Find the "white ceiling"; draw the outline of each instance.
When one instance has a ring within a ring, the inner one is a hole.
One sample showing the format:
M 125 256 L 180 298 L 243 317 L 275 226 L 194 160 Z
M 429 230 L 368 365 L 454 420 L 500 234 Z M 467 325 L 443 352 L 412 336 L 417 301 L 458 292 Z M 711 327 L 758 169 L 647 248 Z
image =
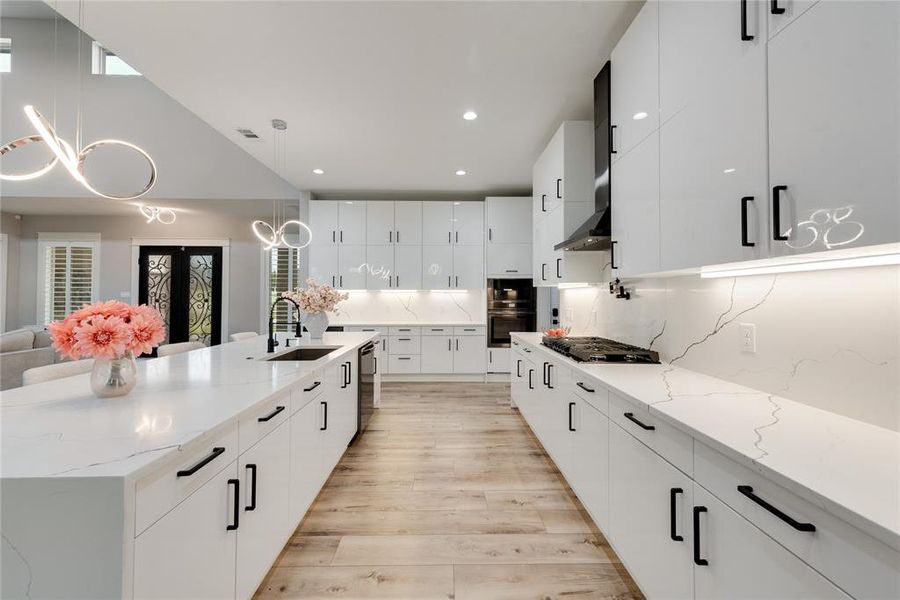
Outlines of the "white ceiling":
M 272 165 L 271 120 L 274 116 L 288 121 L 286 179 L 299 188 L 314 191 L 319 197 L 380 196 L 394 192 L 457 194 L 515 193 L 530 190 L 531 165 L 561 120 L 591 118 L 592 79 L 642 3 L 635 1 L 566 2 L 435 2 L 109 1 L 87 0 L 83 14 L 83 30 L 132 64 L 157 86 L 264 163 Z M 67 17 L 77 23 L 77 2 L 51 2 Z M 234 131 L 238 127 L 250 127 L 265 139 L 247 142 Z M 477 121 L 464 121 L 460 115 L 469 108 L 479 113 Z M 312 168 L 324 168 L 326 175 L 312 175 Z M 469 173 L 462 178 L 453 173 L 459 168 Z

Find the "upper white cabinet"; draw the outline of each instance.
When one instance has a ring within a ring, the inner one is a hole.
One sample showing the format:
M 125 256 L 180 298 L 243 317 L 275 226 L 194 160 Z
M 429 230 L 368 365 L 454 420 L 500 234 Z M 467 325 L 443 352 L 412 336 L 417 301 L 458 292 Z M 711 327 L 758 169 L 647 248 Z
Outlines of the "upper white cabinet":
M 338 258 L 337 287 L 343 289 L 362 290 L 366 289 L 367 283 L 367 258 L 366 254 L 367 248 L 365 245 L 343 245 L 339 247 Z
M 610 96 L 612 163 L 616 162 L 659 126 L 659 54 L 658 29 L 659 3 L 655 0 L 649 0 L 642 8 L 611 54 L 610 85 Z
M 366 282 L 365 289 L 386 289 L 393 288 L 395 272 L 395 260 L 394 247 L 391 245 L 368 245 L 366 249 Z
M 423 245 L 432 245 L 451 244 L 453 240 L 453 202 L 439 201 L 434 202 L 424 202 L 422 208 L 422 233 Z
M 712 2 L 692 1 L 659 3 L 659 91 L 662 120 L 659 137 L 660 206 L 659 210 L 661 270 L 670 270 L 766 257 L 767 245 L 761 227 L 765 225 L 767 185 L 766 144 L 766 67 L 765 4 L 757 1 L 726 0 Z M 741 33 L 742 14 L 746 23 L 746 36 Z
M 338 286 L 338 273 L 339 269 L 338 260 L 338 247 L 332 244 L 322 245 L 311 244 L 309 248 L 309 277 L 322 283 L 326 283 L 336 287 Z
M 532 205 L 531 198 L 503 197 L 488 197 L 484 200 L 487 219 L 486 270 L 489 277 L 524 277 L 532 274 Z
M 654 131 L 627 154 L 619 159 L 613 167 L 614 175 L 611 179 L 611 194 L 614 204 L 612 215 L 612 250 L 610 257 L 612 273 L 619 277 L 625 277 L 659 271 L 660 259 L 659 152 L 659 131 Z M 694 240 L 685 240 L 686 244 Z
M 418 245 L 422 244 L 422 231 L 423 219 L 422 209 L 423 203 L 420 201 L 396 201 L 394 204 L 394 243 L 402 245 Z
M 394 279 L 392 287 L 400 289 L 411 290 L 422 289 L 423 263 L 423 253 L 420 247 L 412 248 L 408 246 L 394 246 Z
M 766 12 L 768 17 L 768 36 L 770 40 L 789 24 L 818 2 L 820 0 L 774 0 Z
M 338 237 L 338 204 L 334 201 L 310 201 L 309 206 L 309 223 L 312 233 L 311 245 L 332 245 L 337 243 Z
M 779 255 L 900 242 L 900 87 L 900 2 L 848 2 L 822 1 L 810 7 L 770 40 L 768 53 L 770 217 L 772 254 Z
M 484 202 L 453 202 L 453 217 L 454 243 L 465 245 L 483 245 L 485 233 L 484 222 Z
M 394 226 L 395 220 L 394 201 L 368 201 L 364 203 L 366 214 L 366 243 L 369 245 L 392 245 L 394 242 L 395 230 Z
M 339 227 L 338 236 L 338 242 L 341 244 L 358 245 L 366 243 L 366 203 L 358 201 L 339 201 L 338 206 Z
M 480 245 L 455 245 L 453 249 L 453 266 L 454 276 L 453 287 L 457 289 L 478 289 L 485 286 L 484 265 L 484 248 Z
M 448 244 L 441 245 L 423 245 L 422 256 L 422 289 L 449 289 L 453 287 L 453 256 L 452 247 Z

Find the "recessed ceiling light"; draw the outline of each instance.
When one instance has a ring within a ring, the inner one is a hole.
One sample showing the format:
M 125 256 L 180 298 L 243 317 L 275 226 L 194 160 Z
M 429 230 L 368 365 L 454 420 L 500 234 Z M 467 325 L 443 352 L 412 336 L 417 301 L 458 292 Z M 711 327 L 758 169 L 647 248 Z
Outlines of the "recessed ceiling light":
M 474 120 L 478 118 L 478 116 L 476 112 L 469 110 L 471 111 L 466 111 L 463 115 L 464 119 L 469 121 Z
M 645 119 L 648 115 L 648 113 L 646 112 L 639 112 L 633 115 L 633 120 L 641 120 Z
M 722 172 L 726 174 L 735 172 L 737 170 L 734 168 L 727 168 Z
M 458 176 L 463 176 L 467 174 L 468 173 L 464 170 L 458 170 L 454 173 Z
M 317 175 L 321 175 L 324 174 L 324 170 L 320 168 L 316 168 L 312 170 L 313 173 Z

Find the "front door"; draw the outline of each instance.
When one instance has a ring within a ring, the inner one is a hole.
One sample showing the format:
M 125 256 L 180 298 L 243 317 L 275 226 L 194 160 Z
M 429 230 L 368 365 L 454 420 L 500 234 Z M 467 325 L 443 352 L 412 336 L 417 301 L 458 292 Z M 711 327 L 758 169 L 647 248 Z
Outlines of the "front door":
M 149 246 L 141 246 L 139 258 L 139 303 L 152 306 L 160 311 L 166 326 L 167 336 L 163 343 L 175 343 L 189 341 L 199 341 L 208 346 L 219 344 L 221 340 L 222 252 L 221 247 Z

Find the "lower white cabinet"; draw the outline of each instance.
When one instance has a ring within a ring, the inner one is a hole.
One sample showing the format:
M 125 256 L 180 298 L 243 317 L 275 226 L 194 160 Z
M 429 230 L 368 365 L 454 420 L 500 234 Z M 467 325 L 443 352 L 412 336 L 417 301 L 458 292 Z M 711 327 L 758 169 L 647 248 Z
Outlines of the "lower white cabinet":
M 570 435 L 573 459 L 573 471 L 568 480 L 596 524 L 606 531 L 609 525 L 609 424 L 607 416 L 584 400 L 573 394 L 570 398 L 568 406 Z
M 453 372 L 460 374 L 476 374 L 485 372 L 486 338 L 484 335 L 460 335 L 455 337 L 454 342 L 453 365 Z
M 487 351 L 487 372 L 492 373 L 509 373 L 510 365 L 510 355 L 511 353 L 509 348 L 491 348 L 489 347 Z
M 241 515 L 240 504 L 241 498 L 237 464 L 235 460 L 136 538 L 134 546 L 134 598 L 153 600 L 172 598 L 184 598 L 217 600 L 234 597 L 236 548 Z
M 421 337 L 421 372 L 438 374 L 443 373 L 452 373 L 454 370 L 454 353 L 453 336 L 427 335 Z
M 290 459 L 291 481 L 289 499 L 290 504 L 289 511 L 292 523 L 298 523 L 306 512 L 327 477 L 323 464 L 323 425 L 324 403 L 319 398 L 312 400 L 292 416 L 289 423 L 291 432 L 290 449 Z

